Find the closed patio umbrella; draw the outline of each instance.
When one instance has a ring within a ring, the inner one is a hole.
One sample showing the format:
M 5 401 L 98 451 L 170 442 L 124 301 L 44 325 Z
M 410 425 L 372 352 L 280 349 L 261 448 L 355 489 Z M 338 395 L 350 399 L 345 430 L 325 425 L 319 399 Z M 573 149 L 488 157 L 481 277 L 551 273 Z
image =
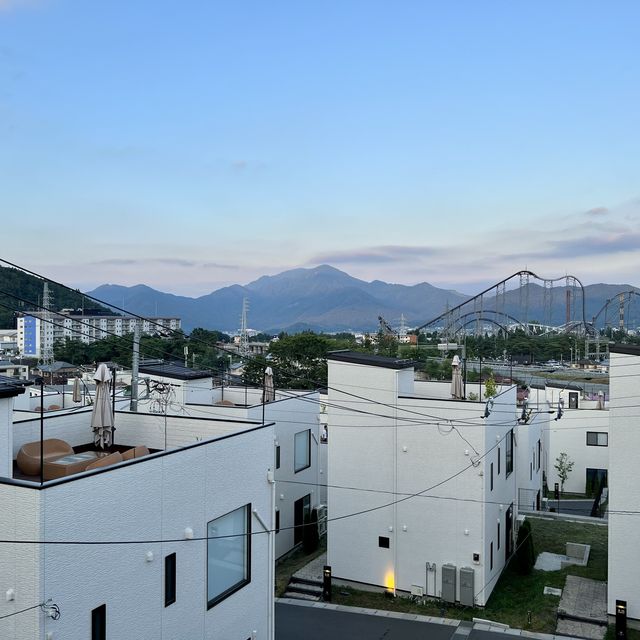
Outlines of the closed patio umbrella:
M 462 374 L 460 366 L 460 360 L 458 355 L 455 355 L 452 361 L 452 371 L 451 394 L 452 397 L 458 399 L 463 399 L 464 397 L 463 383 L 462 378 Z
M 108 368 L 104 363 L 100 363 L 93 377 L 96 384 L 96 391 L 91 420 L 91 424 L 94 434 L 94 444 L 103 449 L 109 447 L 112 443 L 112 437 L 114 422 L 109 393 L 109 383 L 112 379 L 112 375 Z
M 81 395 L 80 380 L 77 376 L 74 380 L 73 387 L 72 399 L 74 403 L 79 403 L 82 399 Z
M 271 402 L 275 400 L 275 393 L 273 376 L 273 372 L 271 367 L 266 367 L 264 374 L 263 399 L 263 403 Z

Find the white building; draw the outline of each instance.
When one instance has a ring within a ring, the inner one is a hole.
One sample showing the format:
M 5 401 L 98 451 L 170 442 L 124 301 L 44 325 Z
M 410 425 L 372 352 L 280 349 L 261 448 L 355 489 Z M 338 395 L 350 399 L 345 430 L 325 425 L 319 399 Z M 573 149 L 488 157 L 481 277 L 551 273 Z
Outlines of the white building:
M 27 477 L 14 467 L 15 456 L 25 443 L 39 441 L 40 417 L 12 420 L 11 403 L 17 387 L 0 384 L 0 538 L 17 544 L 0 544 L 0 636 L 3 640 L 127 638 L 155 640 L 159 638 L 273 638 L 273 535 L 267 532 L 273 528 L 273 424 L 116 412 L 115 443 L 120 449 L 145 444 L 151 454 L 40 483 L 40 477 Z M 92 438 L 89 408 L 44 417 L 44 439 L 61 438 L 80 452 Z M 53 605 L 61 612 L 57 619 Z
M 496 397 L 485 418 L 485 403 L 451 399 L 448 385 L 415 382 L 412 362 L 352 352 L 335 352 L 329 356 L 329 487 L 328 562 L 336 579 L 404 592 L 420 593 L 470 605 L 484 606 L 514 548 L 516 513 L 516 389 L 512 386 Z
M 114 335 L 121 336 L 133 333 L 136 324 L 140 325 L 141 334 L 156 335 L 168 331 L 181 329 L 181 322 L 179 318 L 150 318 L 142 320 L 133 317 L 86 313 L 81 310 L 64 309 L 60 312 L 51 313 L 50 321 L 46 321 L 45 312 L 35 310 L 17 317 L 17 342 L 19 352 L 26 357 L 40 357 L 46 348 L 53 349 L 55 342 L 67 338 L 89 343 Z
M 637 452 L 640 447 L 640 432 L 638 428 L 638 407 L 640 400 L 638 385 L 640 378 L 640 347 L 631 345 L 612 345 L 610 349 L 610 372 L 611 402 L 610 406 L 609 475 L 610 496 L 608 509 L 609 527 L 608 550 L 608 614 L 615 615 L 616 600 L 626 601 L 628 617 L 634 621 L 636 626 L 640 625 L 640 548 L 638 544 L 638 520 L 640 512 L 640 484 L 637 480 L 636 469 L 638 465 Z
M 326 485 L 326 454 L 323 458 L 319 453 L 326 453 L 326 445 L 321 442 L 319 395 L 317 391 L 276 389 L 274 401 L 263 403 L 263 389 L 244 386 L 214 386 L 210 372 L 193 370 L 180 364 L 150 363 L 140 367 L 140 378 L 150 380 L 151 397 L 140 399 L 139 410 L 151 407 L 159 413 L 164 405 L 169 414 L 189 416 L 194 418 L 211 417 L 229 420 L 274 422 L 274 439 L 270 449 L 275 470 L 276 490 L 276 558 L 280 558 L 302 542 L 302 527 L 305 518 L 314 507 L 324 514 L 327 500 L 322 493 L 322 485 Z M 152 390 L 154 381 L 167 384 L 168 401 Z M 141 383 L 140 388 L 143 395 L 145 385 Z
M 603 394 L 597 400 L 586 397 L 581 388 L 571 385 L 549 384 L 544 387 L 530 389 L 529 408 L 535 414 L 546 417 L 548 423 L 543 431 L 545 437 L 543 467 L 546 474 L 548 486 L 552 489 L 560 480 L 555 464 L 561 453 L 566 453 L 574 465 L 564 485 L 564 492 L 594 495 L 601 483 L 607 483 L 607 475 L 609 467 L 609 417 L 608 398 Z M 558 420 L 558 404 L 561 400 L 562 404 L 561 416 Z

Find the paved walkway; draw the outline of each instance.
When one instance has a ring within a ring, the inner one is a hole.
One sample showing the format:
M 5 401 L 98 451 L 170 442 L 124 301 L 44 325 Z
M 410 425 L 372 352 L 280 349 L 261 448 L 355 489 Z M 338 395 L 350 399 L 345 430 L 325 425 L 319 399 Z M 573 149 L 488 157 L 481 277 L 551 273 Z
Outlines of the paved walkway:
M 571 575 L 568 575 L 558 609 L 558 619 L 557 633 L 598 640 L 604 639 L 607 629 L 607 583 Z
M 327 555 L 325 551 L 319 556 L 297 571 L 292 575 L 297 578 L 322 582 L 323 580 L 323 569 L 327 562 Z

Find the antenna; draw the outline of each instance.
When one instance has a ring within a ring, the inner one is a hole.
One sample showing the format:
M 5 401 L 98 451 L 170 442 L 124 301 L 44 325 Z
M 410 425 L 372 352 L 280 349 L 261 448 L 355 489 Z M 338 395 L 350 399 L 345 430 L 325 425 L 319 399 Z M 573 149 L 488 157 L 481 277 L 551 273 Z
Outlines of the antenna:
M 53 344 L 54 340 L 52 319 L 50 310 L 53 303 L 53 297 L 49 289 L 49 283 L 45 281 L 43 287 L 43 298 L 42 302 L 43 310 L 40 321 L 41 322 L 40 335 L 41 339 L 40 354 L 40 360 L 43 365 L 51 365 L 54 360 Z

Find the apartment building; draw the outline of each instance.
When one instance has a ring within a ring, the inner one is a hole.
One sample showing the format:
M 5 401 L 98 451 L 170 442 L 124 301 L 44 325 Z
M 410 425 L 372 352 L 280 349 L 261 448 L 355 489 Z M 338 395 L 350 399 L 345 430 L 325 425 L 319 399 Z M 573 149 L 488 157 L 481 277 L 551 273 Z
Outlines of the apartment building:
M 178 330 L 181 326 L 181 320 L 177 318 L 160 317 L 141 320 L 134 317 L 110 315 L 88 311 L 68 309 L 63 309 L 61 312 L 47 315 L 40 311 L 34 311 L 20 315 L 17 319 L 17 343 L 19 352 L 25 357 L 40 357 L 45 350 L 52 349 L 55 342 L 66 338 L 79 340 L 85 343 L 91 343 L 113 335 L 120 336 L 132 333 L 138 322 L 142 334 L 153 335 L 161 335 L 165 331 Z

